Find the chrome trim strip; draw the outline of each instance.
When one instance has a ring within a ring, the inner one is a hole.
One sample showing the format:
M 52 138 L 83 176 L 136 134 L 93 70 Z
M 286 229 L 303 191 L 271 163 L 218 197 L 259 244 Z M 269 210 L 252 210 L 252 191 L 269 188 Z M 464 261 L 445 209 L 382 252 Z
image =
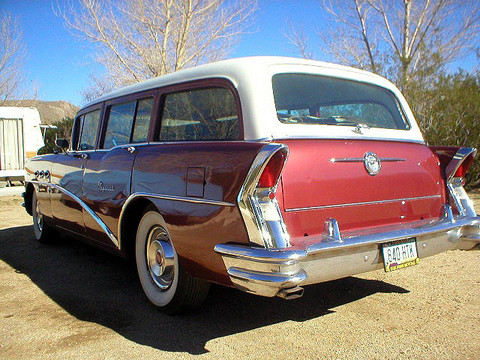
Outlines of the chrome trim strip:
M 130 195 L 126 200 L 122 207 L 119 218 L 118 223 L 118 232 L 120 247 L 123 241 L 122 237 L 121 228 L 125 211 L 130 203 L 135 199 L 140 198 L 154 198 L 164 200 L 180 201 L 192 203 L 201 204 L 220 206 L 226 206 L 231 207 L 236 205 L 228 202 L 219 201 L 215 200 L 201 199 L 186 197 L 176 196 L 157 194 L 142 192 L 137 192 Z
M 474 148 L 460 148 L 453 157 L 452 159 L 447 166 L 445 170 L 445 172 L 447 176 L 447 180 L 448 182 L 452 181 L 456 172 L 466 158 L 471 155 L 476 156 L 477 150 Z
M 449 191 L 455 205 L 460 215 L 465 216 L 476 216 L 476 212 L 472 201 L 469 197 L 465 190 L 463 186 L 463 179 L 459 178 L 453 178 L 447 182 L 447 187 Z
M 60 191 L 74 200 L 93 218 L 109 238 L 118 249 L 120 249 L 120 244 L 119 242 L 113 233 L 98 215 L 92 210 L 88 206 L 84 201 L 68 190 L 62 187 L 55 184 L 43 182 L 33 181 L 29 182 L 39 185 L 46 185 L 52 188 L 54 188 Z
M 193 203 L 199 204 L 203 204 L 221 206 L 225 206 L 232 207 L 236 205 L 232 203 L 216 200 L 188 197 L 179 196 L 171 195 L 157 194 L 142 192 L 137 192 L 130 195 L 127 200 L 125 204 L 132 198 L 143 197 L 149 198 L 153 198 L 165 200 L 178 201 Z
M 360 158 L 355 158 L 351 157 L 353 158 L 331 158 L 329 161 L 333 163 L 336 162 L 364 162 L 365 160 L 365 158 L 364 157 Z M 385 162 L 399 162 L 406 161 L 406 159 L 404 158 L 397 158 L 379 157 L 380 161 Z
M 447 187 L 450 193 L 452 199 L 460 215 L 467 216 L 476 216 L 476 212 L 473 203 L 466 192 L 463 186 L 463 179 L 455 177 L 455 173 L 464 161 L 470 156 L 476 157 L 477 151 L 475 148 L 459 148 L 446 168 L 445 172 L 447 179 Z
M 333 208 L 347 207 L 350 206 L 368 205 L 384 203 L 391 203 L 403 201 L 421 200 L 441 197 L 441 195 L 432 195 L 430 196 L 425 196 L 406 198 L 393 199 L 361 202 L 330 205 L 318 206 L 306 207 L 285 209 L 285 212 L 302 211 L 311 210 L 315 210 Z

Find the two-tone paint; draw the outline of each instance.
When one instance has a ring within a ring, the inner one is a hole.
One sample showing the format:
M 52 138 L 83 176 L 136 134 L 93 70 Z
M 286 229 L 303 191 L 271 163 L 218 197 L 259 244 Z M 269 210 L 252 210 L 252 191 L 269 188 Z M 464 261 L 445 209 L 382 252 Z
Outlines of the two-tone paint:
M 194 276 L 261 295 L 291 298 L 302 294 L 300 286 L 376 269 L 381 266 L 380 245 L 388 241 L 416 237 L 421 241 L 420 256 L 427 256 L 459 246 L 467 249 L 480 241 L 480 225 L 457 174 L 457 167 L 475 155 L 475 150 L 436 148 L 427 147 L 408 107 L 398 90 L 385 79 L 362 71 L 324 63 L 282 58 L 251 58 L 226 61 L 183 71 L 120 90 L 92 102 L 80 111 L 75 125 L 70 150 L 63 153 L 37 157 L 27 163 L 27 211 L 33 190 L 37 191 L 40 211 L 47 223 L 112 252 L 126 256 L 134 245 L 137 227 L 142 213 L 153 207 L 162 217 L 184 268 Z M 277 118 L 272 91 L 272 76 L 280 72 L 309 73 L 366 82 L 388 89 L 396 96 L 410 124 L 408 130 L 401 130 L 322 125 L 282 124 Z M 163 102 L 165 93 L 219 85 L 231 90 L 236 100 L 240 127 L 238 139 L 232 141 L 184 142 L 159 142 L 158 137 Z M 128 144 L 108 149 L 101 148 L 106 126 L 106 116 L 110 105 L 145 97 L 153 97 L 153 109 L 147 141 L 139 144 Z M 78 150 L 79 117 L 94 109 L 100 110 L 101 116 L 95 150 Z M 283 152 L 281 175 L 269 188 L 259 187 L 259 179 L 269 163 L 279 152 Z M 372 161 L 370 171 L 365 161 Z

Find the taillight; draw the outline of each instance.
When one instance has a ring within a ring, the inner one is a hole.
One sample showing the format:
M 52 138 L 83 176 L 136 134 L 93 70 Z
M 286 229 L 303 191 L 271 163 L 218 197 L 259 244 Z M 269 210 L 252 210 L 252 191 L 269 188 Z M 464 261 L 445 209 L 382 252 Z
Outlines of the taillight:
M 474 159 L 474 158 L 473 154 L 471 154 L 463 161 L 456 171 L 454 177 L 457 177 L 464 178 Z
M 275 143 L 264 144 L 253 161 L 244 183 L 238 196 L 238 204 L 246 226 L 251 243 L 257 245 L 263 246 L 267 249 L 284 248 L 291 246 L 290 239 L 276 195 L 276 188 L 278 184 L 289 153 L 289 149 L 286 145 Z
M 285 162 L 287 157 L 287 149 L 283 149 L 276 152 L 269 161 L 265 167 L 261 175 L 256 188 L 271 188 L 275 187 L 278 182 L 280 176 Z

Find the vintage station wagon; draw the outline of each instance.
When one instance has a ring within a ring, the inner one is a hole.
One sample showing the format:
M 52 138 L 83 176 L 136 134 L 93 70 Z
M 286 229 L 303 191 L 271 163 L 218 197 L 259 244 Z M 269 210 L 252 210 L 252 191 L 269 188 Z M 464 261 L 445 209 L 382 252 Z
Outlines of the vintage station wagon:
M 452 249 L 470 249 L 480 242 L 480 220 L 463 187 L 464 177 L 476 153 L 474 148 L 428 147 L 403 96 L 391 83 L 379 76 L 351 68 L 321 62 L 277 57 L 253 57 L 223 61 L 177 72 L 122 89 L 93 101 L 80 110 L 75 120 L 71 144 L 64 140 L 57 141 L 63 152 L 32 158 L 26 165 L 25 208 L 33 216 L 35 237 L 43 243 L 57 230 L 71 234 L 114 253 L 135 258 L 141 284 L 149 300 L 167 314 L 195 308 L 205 299 L 211 282 L 268 297 L 278 296 L 288 299 L 302 296 L 304 286 L 383 268 L 390 271 L 417 264 L 422 258 Z

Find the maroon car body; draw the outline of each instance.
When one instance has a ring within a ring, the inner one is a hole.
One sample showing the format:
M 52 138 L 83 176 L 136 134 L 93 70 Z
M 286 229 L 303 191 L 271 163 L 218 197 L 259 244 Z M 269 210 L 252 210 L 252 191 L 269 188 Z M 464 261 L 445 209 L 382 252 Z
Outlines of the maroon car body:
M 149 300 L 166 312 L 178 312 L 194 307 L 205 298 L 210 281 L 264 296 L 279 296 L 289 299 L 302 296 L 303 286 L 381 268 L 389 271 L 418 263 L 421 258 L 454 248 L 470 249 L 480 241 L 479 220 L 463 188 L 463 178 L 477 150 L 468 148 L 431 148 L 426 145 L 405 100 L 394 86 L 384 79 L 370 73 L 325 63 L 285 58 L 245 58 L 206 65 L 162 77 L 112 93 L 86 105 L 76 116 L 71 143 L 67 151 L 32 158 L 26 165 L 26 210 L 33 215 L 36 238 L 46 242 L 52 232 L 61 230 L 119 255 L 135 257 L 141 283 Z

